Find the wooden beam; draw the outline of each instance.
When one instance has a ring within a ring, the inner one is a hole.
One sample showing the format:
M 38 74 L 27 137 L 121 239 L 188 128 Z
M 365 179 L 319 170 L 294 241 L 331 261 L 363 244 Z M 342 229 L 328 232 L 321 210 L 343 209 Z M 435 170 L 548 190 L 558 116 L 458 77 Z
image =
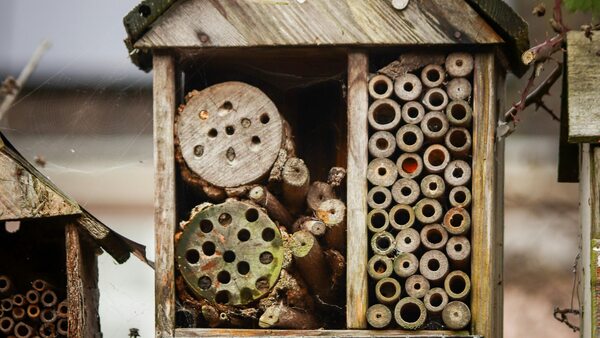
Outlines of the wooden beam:
M 498 233 L 504 225 L 499 223 L 498 213 L 502 212 L 498 194 L 498 170 L 499 164 L 496 149 L 496 130 L 498 115 L 496 92 L 497 82 L 494 55 L 487 53 L 475 55 L 473 111 L 473 165 L 472 188 L 472 246 L 472 278 L 474 287 L 472 293 L 472 333 L 482 335 L 487 338 L 502 337 L 502 304 L 496 303 L 498 288 L 502 288 L 502 268 L 501 263 L 502 251 L 498 250 L 497 241 Z
M 353 51 L 348 54 L 348 100 L 347 105 L 348 127 L 347 197 L 347 247 L 349 253 L 347 259 L 347 310 L 346 315 L 347 327 L 353 329 L 367 328 L 366 313 L 368 306 L 367 272 L 368 252 L 368 236 L 366 224 L 367 206 L 367 184 L 366 177 L 368 162 L 368 124 L 367 120 L 368 104 L 368 55 L 363 51 Z
M 421 330 L 417 331 L 399 330 L 279 330 L 245 329 L 177 329 L 174 337 L 293 337 L 382 337 L 392 337 L 415 338 L 421 337 L 434 338 L 452 337 L 455 338 L 467 337 L 474 338 L 481 338 L 481 336 L 471 335 L 466 331 L 432 330 Z
M 176 70 L 174 57 L 168 54 L 157 52 L 153 57 L 154 136 L 155 192 L 154 200 L 155 218 L 156 252 L 155 292 L 156 302 L 156 337 L 173 337 L 175 328 L 174 241 L 174 236 L 176 224 L 175 191 L 174 128 L 174 120 L 176 105 Z

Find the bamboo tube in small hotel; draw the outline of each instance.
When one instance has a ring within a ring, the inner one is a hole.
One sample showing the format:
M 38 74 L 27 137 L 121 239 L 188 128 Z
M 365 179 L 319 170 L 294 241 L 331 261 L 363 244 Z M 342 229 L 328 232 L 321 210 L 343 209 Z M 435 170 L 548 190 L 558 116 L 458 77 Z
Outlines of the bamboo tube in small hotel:
M 375 288 L 375 294 L 376 298 L 380 303 L 388 305 L 396 303 L 400 297 L 401 292 L 401 288 L 400 284 L 397 280 L 393 278 L 388 277 L 380 280 L 376 283 Z
M 369 82 L 368 89 L 370 95 L 374 100 L 389 98 L 392 94 L 394 89 L 393 86 L 393 81 L 388 77 L 384 75 L 380 74 L 372 77 Z
M 379 255 L 375 254 L 369 259 L 368 264 L 368 272 L 369 276 L 375 280 L 379 280 L 390 276 L 394 270 L 394 264 L 390 258 L 383 255 Z
M 438 250 L 432 250 L 424 253 L 420 259 L 419 270 L 421 274 L 430 281 L 435 283 L 443 280 L 447 274 L 449 269 L 448 259 L 444 253 Z
M 415 274 L 407 278 L 405 284 L 405 289 L 407 294 L 411 297 L 420 299 L 424 297 L 430 288 L 430 283 L 424 276 Z
M 381 329 L 387 327 L 391 323 L 392 317 L 392 313 L 390 309 L 386 306 L 381 304 L 376 304 L 371 306 L 367 310 L 367 321 L 369 325 L 377 329 Z
M 367 199 L 368 206 L 373 209 L 386 209 L 391 205 L 392 201 L 392 196 L 390 191 L 388 188 L 380 186 L 375 186 L 368 192 Z
M 418 299 L 411 297 L 405 297 L 399 301 L 395 307 L 394 311 L 394 315 L 395 319 L 399 326 L 405 329 L 413 330 L 417 329 L 422 326 L 425 322 L 427 315 L 426 309 L 422 301 Z

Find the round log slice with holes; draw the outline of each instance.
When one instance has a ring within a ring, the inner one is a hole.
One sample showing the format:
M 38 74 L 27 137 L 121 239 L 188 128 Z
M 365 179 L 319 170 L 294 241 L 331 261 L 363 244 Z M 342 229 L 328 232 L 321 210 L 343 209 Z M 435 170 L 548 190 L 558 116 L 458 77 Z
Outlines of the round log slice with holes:
M 220 187 L 234 187 L 254 182 L 268 174 L 276 159 L 284 138 L 283 121 L 274 103 L 261 91 L 257 88 L 241 82 L 224 82 L 207 88 L 193 95 L 180 113 L 177 123 L 177 136 L 179 140 L 183 157 L 189 168 L 208 183 Z
M 282 269 L 283 251 L 283 243 L 281 234 L 274 222 L 269 218 L 265 212 L 248 203 L 231 200 L 224 203 L 207 207 L 193 214 L 184 226 L 184 230 L 176 246 L 176 259 L 179 270 L 187 284 L 194 294 L 213 303 L 232 305 L 244 305 L 266 295 L 276 282 Z

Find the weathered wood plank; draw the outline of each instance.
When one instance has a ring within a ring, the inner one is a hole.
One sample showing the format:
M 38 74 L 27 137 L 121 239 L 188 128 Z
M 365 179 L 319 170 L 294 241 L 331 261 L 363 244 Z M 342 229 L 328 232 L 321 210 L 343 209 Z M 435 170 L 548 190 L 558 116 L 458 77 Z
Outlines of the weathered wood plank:
M 590 149 L 591 154 L 590 165 L 590 177 L 591 185 L 590 183 L 591 206 L 592 216 L 591 214 L 592 224 L 592 233 L 591 235 L 593 239 L 600 239 L 600 146 L 595 146 Z
M 581 264 L 579 265 L 578 272 L 581 282 L 578 287 L 578 297 L 581 301 L 580 323 L 581 337 L 592 337 L 592 327 L 593 323 L 592 314 L 592 305 L 593 293 L 591 289 L 592 273 L 596 271 L 591 269 L 593 261 L 592 258 L 592 233 L 591 186 L 592 182 L 591 177 L 591 150 L 589 144 L 585 143 L 580 145 L 580 151 L 581 155 L 580 162 L 579 193 L 580 202 L 579 205 L 581 234 Z
M 568 136 L 569 138 L 569 108 L 568 85 L 568 76 L 562 76 L 562 82 L 561 105 L 559 144 L 558 173 L 558 182 L 570 182 L 575 183 L 579 181 L 579 145 L 577 144 L 569 143 Z M 569 56 L 566 52 L 563 58 L 564 66 L 564 72 L 568 75 L 568 60 Z
M 600 146 L 590 147 L 589 172 L 589 179 L 590 183 L 589 188 L 589 204 L 591 215 L 591 243 L 591 256 L 589 269 L 591 292 L 591 311 L 584 321 L 589 319 L 592 332 L 592 337 L 598 337 L 600 330 Z M 582 204 L 586 202 L 582 199 L 580 202 Z M 583 241 L 583 245 L 587 244 Z
M 497 141 L 495 158 L 496 160 L 496 185 L 495 189 L 496 203 L 496 216 L 494 228 L 495 234 L 495 239 L 493 243 L 493 256 L 495 267 L 495 274 L 494 279 L 495 283 L 495 287 L 492 299 L 495 305 L 496 310 L 492 319 L 501 332 L 498 333 L 498 337 L 503 337 L 503 326 L 504 280 L 503 274 L 504 258 L 504 193 L 505 161 L 505 138 Z M 495 74 L 496 78 L 495 91 L 495 95 L 497 104 L 496 111 L 501 112 L 505 112 L 508 105 L 506 98 L 506 74 L 505 69 L 501 68 L 496 61 Z M 499 114 L 497 119 L 504 119 L 503 115 Z
M 174 337 L 272 337 L 286 337 L 290 336 L 301 337 L 394 337 L 401 337 L 405 338 L 418 337 L 422 338 L 463 337 L 481 338 L 481 336 L 469 335 L 468 331 L 448 331 L 444 330 L 434 331 L 429 331 L 425 330 L 419 331 L 395 330 L 299 330 L 261 330 L 239 329 L 177 329 Z
M 348 100 L 347 105 L 348 127 L 347 200 L 347 246 L 348 250 L 347 265 L 347 305 L 346 319 L 348 328 L 358 329 L 367 327 L 366 314 L 368 306 L 367 271 L 368 251 L 368 236 L 366 224 L 367 206 L 367 184 L 366 175 L 368 163 L 368 124 L 367 120 L 368 104 L 368 57 L 366 53 L 361 51 L 353 51 L 348 54 Z
M 155 192 L 154 202 L 155 212 L 156 258 L 155 290 L 156 304 L 156 337 L 170 337 L 174 336 L 175 304 L 174 265 L 174 237 L 176 223 L 175 192 L 174 131 L 174 120 L 176 105 L 176 71 L 174 57 L 168 54 L 155 53 L 153 59 L 154 135 Z
M 590 143 L 596 143 L 600 142 L 600 107 L 597 86 L 600 81 L 600 58 L 595 54 L 600 48 L 600 39 L 593 39 L 591 41 L 585 37 L 584 32 L 578 31 L 570 31 L 567 36 L 568 62 L 567 67 L 568 71 L 569 123 L 569 142 Z
M 69 308 L 68 328 L 69 337 L 101 337 L 98 310 L 99 298 L 97 258 L 91 244 L 86 244 L 78 230 L 78 226 L 72 223 L 66 225 L 65 230 L 66 241 L 67 295 L 68 308 Z
M 464 1 L 452 0 L 411 1 L 406 9 L 399 11 L 393 8 L 389 0 L 322 0 L 300 1 L 291 0 L 275 1 L 213 0 L 191 0 L 176 3 L 156 21 L 151 29 L 135 43 L 135 48 L 192 47 L 245 47 L 290 45 L 299 46 L 320 45 L 363 45 L 442 44 L 496 44 L 504 42 L 485 21 Z
M 501 317 L 502 305 L 495 302 L 497 290 L 501 286 L 502 266 L 497 266 L 497 255 L 501 255 L 496 244 L 498 227 L 502 227 L 497 216 L 499 206 L 497 193 L 498 175 L 498 160 L 496 156 L 496 139 L 495 134 L 497 122 L 496 86 L 497 86 L 495 62 L 493 54 L 480 54 L 475 57 L 473 109 L 473 147 L 472 208 L 472 277 L 474 287 L 472 293 L 472 333 L 482 335 L 488 338 L 502 337 L 502 323 L 496 320 Z

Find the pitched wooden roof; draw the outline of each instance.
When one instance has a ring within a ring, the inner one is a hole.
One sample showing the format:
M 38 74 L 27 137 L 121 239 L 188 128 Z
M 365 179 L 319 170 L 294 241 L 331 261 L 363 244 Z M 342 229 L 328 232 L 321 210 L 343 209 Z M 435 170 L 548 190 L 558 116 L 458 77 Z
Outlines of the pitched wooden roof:
M 395 10 L 389 0 L 189 0 L 185 1 L 167 0 L 144 0 L 123 19 L 128 35 L 126 41 L 133 61 L 147 71 L 151 66 L 146 51 L 156 48 L 209 48 L 283 46 L 388 46 L 424 44 L 430 45 L 469 44 L 507 44 L 510 61 L 515 61 L 516 74 L 520 73 L 519 55 L 528 47 L 527 24 L 503 0 L 410 0 L 407 9 Z
M 0 131 L 0 221 L 25 220 L 61 216 L 69 217 L 94 239 L 94 241 L 120 263 L 126 262 L 132 253 L 145 262 L 151 265 L 145 256 L 145 247 L 126 238 L 113 231 L 80 206 L 77 202 L 63 192 L 24 158 L 10 143 Z

